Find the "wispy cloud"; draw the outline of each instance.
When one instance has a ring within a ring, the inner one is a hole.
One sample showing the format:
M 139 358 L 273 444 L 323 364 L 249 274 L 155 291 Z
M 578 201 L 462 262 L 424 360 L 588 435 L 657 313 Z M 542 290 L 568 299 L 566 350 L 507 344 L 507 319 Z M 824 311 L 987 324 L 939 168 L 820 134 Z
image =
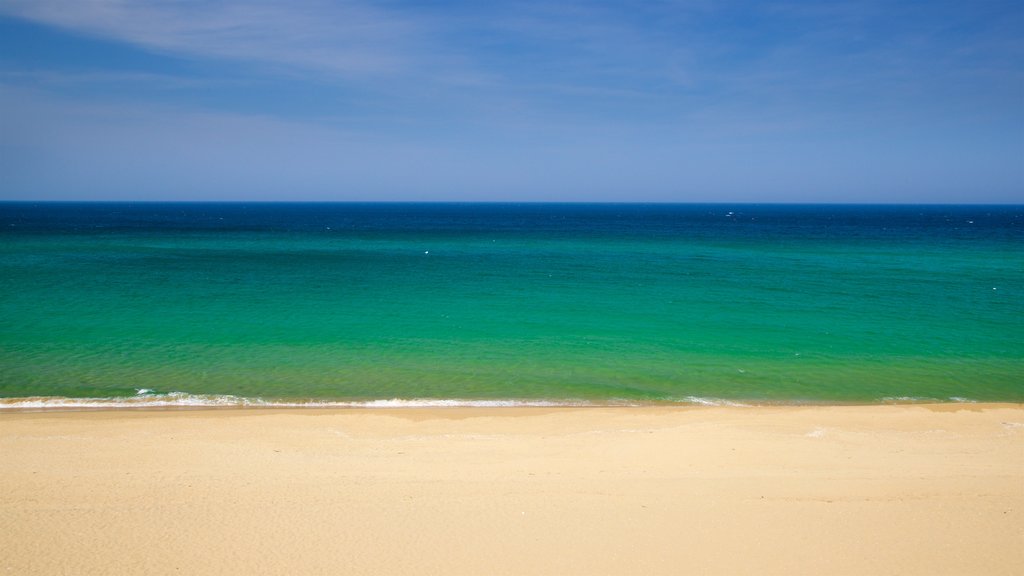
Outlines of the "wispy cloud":
M 143 72 L 105 71 L 63 71 L 59 72 L 47 70 L 18 70 L 0 69 L 0 86 L 36 86 L 46 88 L 65 88 L 96 87 L 108 89 L 119 86 L 138 85 L 154 86 L 164 89 L 184 89 L 201 87 L 202 83 L 196 79 L 185 76 Z
M 1 0 L 0 13 L 93 36 L 125 42 L 151 50 L 179 55 L 220 58 L 283 65 L 341 75 L 354 75 L 392 73 L 410 65 L 406 58 L 414 52 L 408 49 L 417 36 L 418 28 L 415 23 L 396 14 L 360 1 L 292 0 L 228 0 L 217 2 L 189 0 Z

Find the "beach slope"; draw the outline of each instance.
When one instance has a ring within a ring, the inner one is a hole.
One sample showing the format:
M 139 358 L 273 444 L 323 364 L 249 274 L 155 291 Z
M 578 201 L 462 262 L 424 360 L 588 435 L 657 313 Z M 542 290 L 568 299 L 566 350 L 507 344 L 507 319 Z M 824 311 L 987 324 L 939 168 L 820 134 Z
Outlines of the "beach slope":
M 0 414 L 0 574 L 999 574 L 1024 574 L 1024 405 L 949 404 L 900 406 L 644 408 L 502 408 L 48 412 Z

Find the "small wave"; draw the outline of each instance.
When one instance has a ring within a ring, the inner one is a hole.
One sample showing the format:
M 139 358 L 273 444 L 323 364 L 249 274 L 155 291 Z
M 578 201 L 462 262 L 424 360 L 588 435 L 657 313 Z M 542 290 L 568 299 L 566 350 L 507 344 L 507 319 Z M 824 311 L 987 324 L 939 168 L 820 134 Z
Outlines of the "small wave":
M 261 406 L 265 404 L 264 400 L 246 398 L 228 395 L 195 395 L 179 392 L 156 394 L 150 389 L 139 389 L 136 396 L 124 397 L 90 398 L 44 397 L 5 398 L 0 400 L 0 409 L 48 409 L 71 408 L 123 408 L 146 407 L 203 406 Z
M 353 400 L 285 400 L 229 395 L 206 395 L 181 392 L 158 393 L 151 389 L 139 388 L 135 396 L 94 398 L 42 397 L 0 398 L 0 410 L 124 409 L 210 407 L 309 408 L 385 408 L 512 407 L 618 407 L 640 406 L 648 403 L 617 399 L 597 401 L 567 399 L 555 400 L 513 399 L 465 399 L 453 398 L 445 399 L 433 398 Z M 707 406 L 747 407 L 751 405 L 719 398 L 688 396 L 683 398 L 655 403 Z
M 178 408 L 387 408 L 454 408 L 460 407 L 479 408 L 504 407 L 607 407 L 666 406 L 749 407 L 774 403 L 745 403 L 722 398 L 691 396 L 653 401 L 640 401 L 620 399 L 594 400 L 560 399 L 551 400 L 529 399 L 396 398 L 367 400 L 269 399 L 228 395 L 208 395 L 180 392 L 158 393 L 151 389 L 139 388 L 135 396 L 79 398 L 46 396 L 7 398 L 0 398 L 0 410 L 44 411 L 49 410 Z M 956 396 L 947 399 L 919 396 L 886 396 L 877 401 L 884 404 L 914 404 L 950 402 L 959 403 L 978 403 L 973 399 Z
M 178 392 L 158 394 L 149 389 L 138 389 L 136 396 L 97 398 L 42 397 L 0 398 L 0 410 L 99 409 L 139 408 L 208 407 L 314 408 L 433 408 L 456 407 L 566 407 L 599 406 L 632 406 L 637 404 L 624 401 L 595 402 L 579 400 L 472 399 L 404 399 L 398 398 L 355 401 L 309 400 L 271 400 L 230 395 L 201 395 Z
M 928 403 L 941 402 L 941 399 L 932 397 L 910 396 L 889 396 L 881 398 L 880 401 L 884 403 Z
M 941 403 L 945 402 L 964 403 L 977 403 L 977 400 L 956 396 L 952 396 L 945 399 L 934 397 L 908 396 L 890 396 L 881 398 L 881 402 L 886 403 Z
M 517 407 L 521 406 L 534 407 L 586 406 L 606 405 L 592 402 L 567 400 L 559 401 L 531 400 L 482 400 L 460 399 L 384 399 L 356 402 L 338 402 L 329 404 L 358 407 L 379 408 L 435 407 Z M 615 403 L 610 405 L 624 405 Z
M 751 405 L 724 399 L 692 396 L 688 396 L 682 399 L 684 403 L 706 406 L 719 406 L 742 407 L 748 407 Z

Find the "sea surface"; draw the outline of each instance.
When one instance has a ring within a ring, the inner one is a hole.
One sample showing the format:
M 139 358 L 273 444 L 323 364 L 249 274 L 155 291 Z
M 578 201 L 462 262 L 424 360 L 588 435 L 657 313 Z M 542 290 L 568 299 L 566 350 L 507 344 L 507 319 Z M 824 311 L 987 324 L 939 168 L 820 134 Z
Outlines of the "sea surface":
M 1024 206 L 294 203 L 0 203 L 0 407 L 232 405 L 350 405 L 739 403 L 873 403 L 929 401 L 1024 401 Z

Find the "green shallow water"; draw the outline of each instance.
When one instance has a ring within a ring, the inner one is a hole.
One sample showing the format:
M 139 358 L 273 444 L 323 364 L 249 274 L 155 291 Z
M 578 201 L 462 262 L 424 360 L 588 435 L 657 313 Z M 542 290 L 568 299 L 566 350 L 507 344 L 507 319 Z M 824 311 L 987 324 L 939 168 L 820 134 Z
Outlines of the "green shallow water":
M 0 248 L 0 397 L 60 396 L 77 398 L 134 396 L 138 389 L 278 399 L 354 400 L 416 398 L 683 401 L 690 397 L 777 402 L 874 402 L 897 398 L 1024 402 L 1024 261 L 1020 208 L 962 207 L 901 208 L 712 206 L 347 205 L 3 204 L 0 209 L 5 230 Z

